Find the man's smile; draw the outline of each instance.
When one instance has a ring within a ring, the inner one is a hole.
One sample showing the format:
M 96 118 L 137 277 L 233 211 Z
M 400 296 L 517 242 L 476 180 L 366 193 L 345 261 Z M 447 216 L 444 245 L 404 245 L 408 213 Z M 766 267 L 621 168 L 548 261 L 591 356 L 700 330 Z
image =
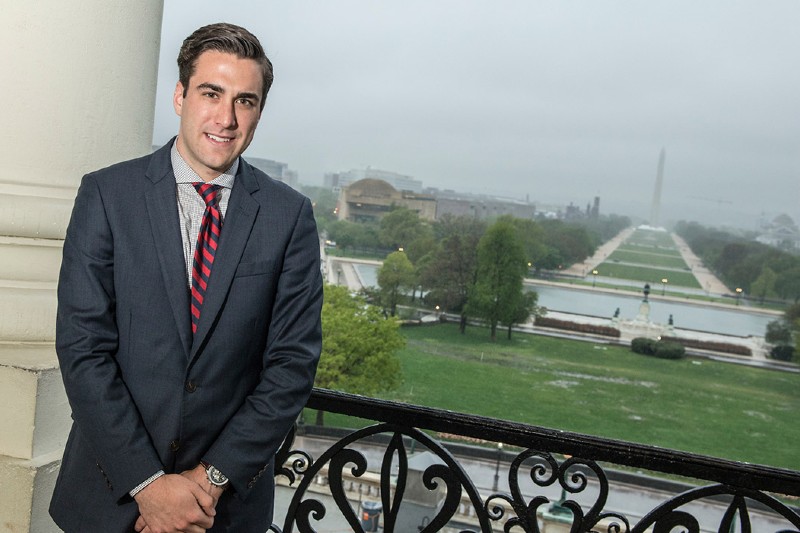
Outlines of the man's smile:
M 233 139 L 218 136 L 208 133 L 205 135 L 213 141 L 218 142 L 224 142 L 226 143 L 231 141 Z

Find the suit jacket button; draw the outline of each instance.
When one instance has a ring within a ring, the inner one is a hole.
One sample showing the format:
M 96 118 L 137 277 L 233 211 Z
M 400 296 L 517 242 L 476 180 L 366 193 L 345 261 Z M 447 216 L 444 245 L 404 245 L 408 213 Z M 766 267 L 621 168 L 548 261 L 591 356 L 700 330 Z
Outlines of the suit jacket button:
M 188 380 L 185 385 L 185 389 L 187 392 L 192 393 L 196 391 L 197 388 L 197 384 L 192 380 Z
M 169 450 L 173 452 L 177 452 L 180 448 L 180 442 L 177 440 L 172 440 L 169 444 Z

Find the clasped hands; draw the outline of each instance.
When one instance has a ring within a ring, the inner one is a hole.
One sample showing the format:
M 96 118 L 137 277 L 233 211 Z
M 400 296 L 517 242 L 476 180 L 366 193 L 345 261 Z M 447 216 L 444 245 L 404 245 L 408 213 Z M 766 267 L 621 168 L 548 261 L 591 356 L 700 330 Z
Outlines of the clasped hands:
M 166 474 L 158 478 L 138 493 L 135 497 L 140 513 L 135 525 L 135 531 L 142 533 L 173 533 L 177 532 L 194 533 L 202 533 L 213 526 L 216 505 L 224 489 L 210 484 L 203 466 L 199 465 L 193 469 L 185 471 L 180 474 Z

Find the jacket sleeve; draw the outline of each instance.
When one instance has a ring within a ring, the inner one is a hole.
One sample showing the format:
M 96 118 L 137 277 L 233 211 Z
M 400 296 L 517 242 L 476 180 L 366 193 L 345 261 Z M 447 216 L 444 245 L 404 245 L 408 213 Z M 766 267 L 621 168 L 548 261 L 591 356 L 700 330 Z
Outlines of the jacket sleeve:
M 116 499 L 127 498 L 129 491 L 163 467 L 130 394 L 121 376 L 116 357 L 119 341 L 116 317 L 114 278 L 114 239 L 101 192 L 95 177 L 91 174 L 84 177 L 78 192 L 64 243 L 63 256 L 58 286 L 58 306 L 56 326 L 56 350 L 76 429 L 95 455 L 97 463 L 111 482 Z
M 322 281 L 320 268 L 318 235 L 310 203 L 306 198 L 299 211 L 290 240 L 286 248 L 272 312 L 260 380 L 252 393 L 228 423 L 203 458 L 226 474 L 239 497 L 244 499 L 262 474 L 272 477 L 271 464 L 275 454 L 310 395 L 321 350 L 321 333 Z

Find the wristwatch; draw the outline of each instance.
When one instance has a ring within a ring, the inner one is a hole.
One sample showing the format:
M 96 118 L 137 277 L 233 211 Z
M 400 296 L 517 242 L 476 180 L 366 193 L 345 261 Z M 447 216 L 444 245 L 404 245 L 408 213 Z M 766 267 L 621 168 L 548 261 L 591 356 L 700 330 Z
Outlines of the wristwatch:
M 221 488 L 227 485 L 229 481 L 227 477 L 218 469 L 212 465 L 204 461 L 200 461 L 200 463 L 205 469 L 208 481 L 213 485 Z

